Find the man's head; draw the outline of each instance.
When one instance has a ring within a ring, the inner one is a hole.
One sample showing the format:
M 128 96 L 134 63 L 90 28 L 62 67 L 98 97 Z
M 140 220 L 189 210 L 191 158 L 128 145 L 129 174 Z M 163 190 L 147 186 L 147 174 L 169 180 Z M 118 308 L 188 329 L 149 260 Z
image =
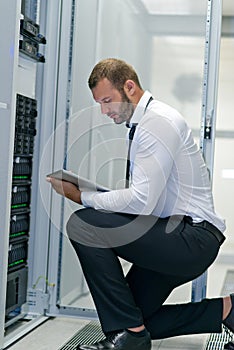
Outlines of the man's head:
M 122 122 L 130 120 L 136 105 L 139 101 L 143 93 L 138 77 L 132 66 L 121 60 L 111 58 L 100 61 L 93 69 L 89 78 L 88 83 L 96 102 L 100 103 L 102 112 L 112 118 L 116 124 L 121 124 Z
M 135 81 L 136 86 L 137 84 L 140 89 L 141 87 L 138 76 L 132 66 L 131 66 L 122 60 L 117 59 L 113 58 L 108 58 L 110 59 L 105 59 L 96 64 L 92 71 L 88 81 L 89 87 L 92 91 L 96 87 L 97 83 L 104 78 L 107 78 L 116 89 L 121 93 L 124 91 L 123 88 L 126 81 L 129 80 Z

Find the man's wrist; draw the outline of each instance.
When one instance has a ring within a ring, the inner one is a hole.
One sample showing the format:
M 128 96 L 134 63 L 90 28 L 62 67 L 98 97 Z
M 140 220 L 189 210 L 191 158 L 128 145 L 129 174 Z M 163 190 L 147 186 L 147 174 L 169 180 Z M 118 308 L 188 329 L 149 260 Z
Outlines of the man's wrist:
M 81 197 L 81 191 L 77 189 L 77 191 L 74 191 L 68 192 L 65 194 L 66 198 L 67 198 L 79 204 L 82 204 Z

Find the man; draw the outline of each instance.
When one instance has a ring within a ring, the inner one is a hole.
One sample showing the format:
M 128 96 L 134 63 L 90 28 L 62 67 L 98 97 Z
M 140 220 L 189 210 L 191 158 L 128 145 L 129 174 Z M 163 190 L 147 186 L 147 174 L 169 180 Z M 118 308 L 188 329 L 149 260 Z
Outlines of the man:
M 49 179 L 54 189 L 60 194 L 79 204 L 83 204 L 85 208 L 74 213 L 69 220 L 67 226 L 68 235 L 79 259 L 99 316 L 105 339 L 92 345 L 78 345 L 77 349 L 84 350 L 107 349 L 130 350 L 151 350 L 151 339 L 163 338 L 187 334 L 221 332 L 221 326 L 224 322 L 232 332 L 234 327 L 233 295 L 224 298 L 206 299 L 197 303 L 174 305 L 162 305 L 174 288 L 194 279 L 203 273 L 215 259 L 221 245 L 225 238 L 222 233 L 225 229 L 224 223 L 214 210 L 207 170 L 199 150 L 185 121 L 178 112 L 169 106 L 154 99 L 148 91 L 143 91 L 136 73 L 133 68 L 122 60 L 114 59 L 107 59 L 98 63 L 94 68 L 89 78 L 89 85 L 95 101 L 101 105 L 101 113 L 105 114 L 117 124 L 126 123 L 129 128 L 129 155 L 127 171 L 127 188 L 105 192 L 81 192 L 72 184 L 53 179 Z M 119 261 L 119 256 L 133 264 L 125 277 Z

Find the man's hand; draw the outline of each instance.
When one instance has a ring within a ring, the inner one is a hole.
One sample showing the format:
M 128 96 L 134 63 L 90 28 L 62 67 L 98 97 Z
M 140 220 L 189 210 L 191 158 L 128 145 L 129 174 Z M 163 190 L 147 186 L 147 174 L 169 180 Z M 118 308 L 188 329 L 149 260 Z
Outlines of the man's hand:
M 79 204 L 82 204 L 81 199 L 81 193 L 79 189 L 73 184 L 69 182 L 55 179 L 56 178 L 48 177 L 47 176 L 46 180 L 51 183 L 52 186 L 55 191 L 59 194 Z

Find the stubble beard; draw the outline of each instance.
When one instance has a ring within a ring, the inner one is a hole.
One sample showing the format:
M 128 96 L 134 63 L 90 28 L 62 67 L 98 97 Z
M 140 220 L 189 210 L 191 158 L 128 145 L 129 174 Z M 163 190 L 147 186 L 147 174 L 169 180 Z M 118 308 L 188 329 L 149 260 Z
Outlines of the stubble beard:
M 124 92 L 121 92 L 122 98 L 122 100 L 119 113 L 117 118 L 114 120 L 115 124 L 121 124 L 125 122 L 129 122 L 132 116 L 134 111 L 134 107 L 132 103 L 128 98 Z

